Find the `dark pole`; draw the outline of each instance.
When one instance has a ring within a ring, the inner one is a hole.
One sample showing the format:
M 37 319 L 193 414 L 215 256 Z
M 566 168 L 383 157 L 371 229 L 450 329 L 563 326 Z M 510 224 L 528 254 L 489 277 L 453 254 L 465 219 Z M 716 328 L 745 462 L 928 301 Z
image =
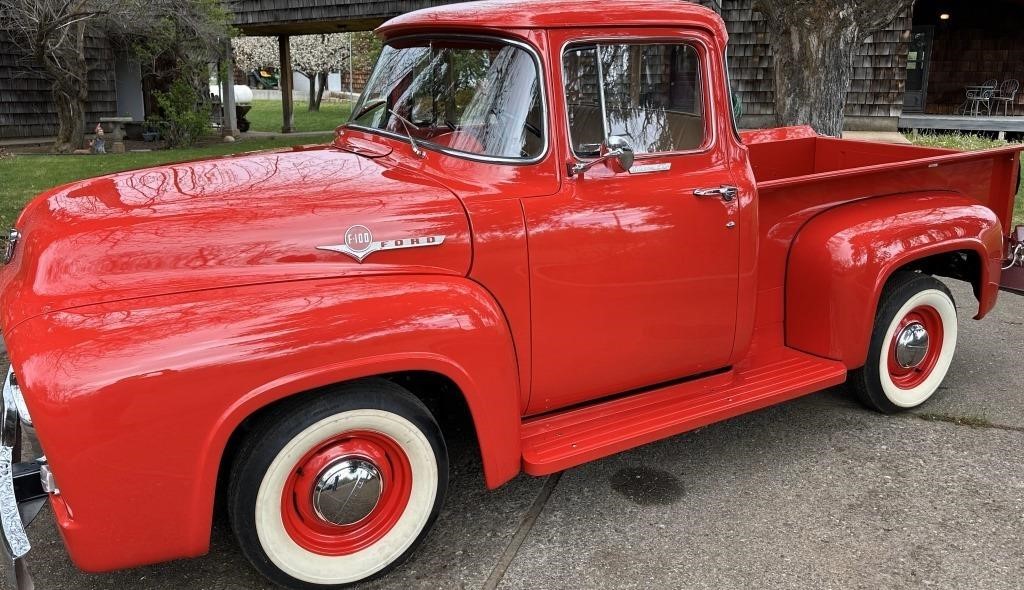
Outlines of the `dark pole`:
M 293 129 L 293 78 L 290 54 L 289 35 L 281 35 L 278 37 L 280 62 L 279 81 L 282 98 L 282 108 L 283 120 L 282 133 L 290 133 Z
M 234 68 L 233 52 L 230 38 L 225 40 L 224 46 L 225 56 L 222 62 L 221 69 L 227 73 L 221 80 L 221 88 L 222 104 L 224 112 L 222 132 L 226 135 L 238 136 L 235 105 Z

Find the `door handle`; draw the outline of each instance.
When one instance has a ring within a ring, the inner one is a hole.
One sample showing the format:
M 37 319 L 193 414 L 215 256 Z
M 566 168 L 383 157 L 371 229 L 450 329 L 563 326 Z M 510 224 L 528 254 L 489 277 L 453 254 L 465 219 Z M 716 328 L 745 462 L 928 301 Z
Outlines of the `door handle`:
M 698 197 L 720 197 L 724 202 L 729 202 L 735 199 L 738 194 L 738 187 L 727 185 L 723 185 L 717 188 L 708 188 L 694 189 L 693 194 Z

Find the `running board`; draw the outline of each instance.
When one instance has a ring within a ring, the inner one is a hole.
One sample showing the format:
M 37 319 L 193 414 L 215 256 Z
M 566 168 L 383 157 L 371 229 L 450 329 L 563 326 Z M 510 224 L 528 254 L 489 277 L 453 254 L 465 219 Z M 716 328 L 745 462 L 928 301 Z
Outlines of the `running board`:
M 806 354 L 783 348 L 773 361 L 735 371 L 726 385 L 716 375 L 527 420 L 522 426 L 523 469 L 531 475 L 544 475 L 566 469 L 638 446 L 820 390 L 844 382 L 848 371 L 842 363 Z

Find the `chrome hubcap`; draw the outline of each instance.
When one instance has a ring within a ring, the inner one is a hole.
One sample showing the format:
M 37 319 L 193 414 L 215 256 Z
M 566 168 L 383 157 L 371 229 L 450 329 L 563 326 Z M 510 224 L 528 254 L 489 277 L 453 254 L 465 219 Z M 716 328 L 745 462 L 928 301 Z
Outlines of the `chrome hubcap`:
M 924 325 L 919 322 L 912 322 L 903 328 L 896 338 L 895 355 L 897 363 L 904 368 L 912 368 L 920 365 L 925 358 L 929 348 L 929 335 Z
M 313 491 L 313 505 L 316 515 L 329 524 L 338 525 L 351 525 L 367 517 L 376 506 L 382 494 L 383 486 L 380 471 L 372 462 L 359 458 L 344 458 L 326 467 L 317 478 Z

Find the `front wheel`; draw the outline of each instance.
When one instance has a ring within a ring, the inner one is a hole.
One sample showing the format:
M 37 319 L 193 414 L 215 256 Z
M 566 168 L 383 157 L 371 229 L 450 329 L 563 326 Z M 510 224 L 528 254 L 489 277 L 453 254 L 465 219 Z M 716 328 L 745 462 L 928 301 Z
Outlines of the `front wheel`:
M 447 454 L 440 429 L 426 407 L 406 390 L 386 380 L 366 380 L 284 404 L 263 418 L 247 438 L 234 463 L 228 493 L 229 517 L 242 551 L 259 571 L 277 585 L 298 589 L 337 588 L 383 574 L 406 559 L 424 537 L 443 505 L 448 479 Z
M 955 304 L 947 286 L 930 276 L 907 272 L 894 276 L 887 285 L 880 302 L 873 331 L 866 365 L 851 374 L 851 381 L 858 396 L 865 405 L 885 413 L 894 413 L 920 406 L 932 396 L 944 380 L 955 352 L 957 337 L 957 318 Z

